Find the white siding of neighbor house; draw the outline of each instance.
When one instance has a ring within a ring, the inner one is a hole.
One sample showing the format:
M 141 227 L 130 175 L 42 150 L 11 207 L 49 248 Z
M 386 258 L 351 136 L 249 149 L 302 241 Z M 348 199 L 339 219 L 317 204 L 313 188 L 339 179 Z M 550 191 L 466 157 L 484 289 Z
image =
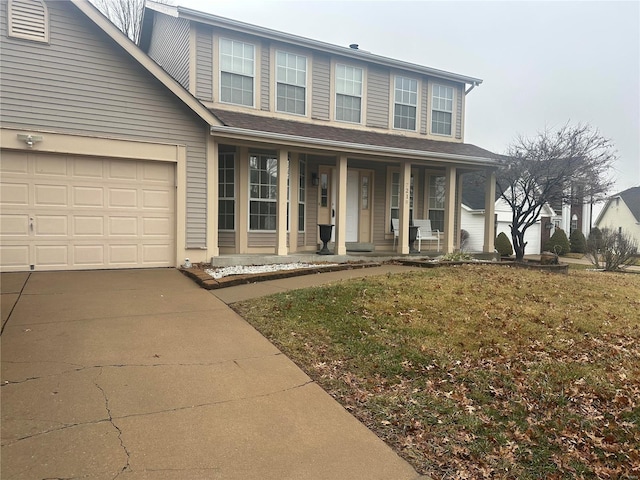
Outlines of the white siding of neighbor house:
M 479 213 L 475 213 L 462 206 L 461 223 L 461 227 L 469 233 L 469 239 L 468 239 L 465 247 L 465 251 L 470 252 L 482 252 L 484 244 L 484 215 Z
M 149 46 L 148 53 L 159 65 L 187 89 L 189 89 L 189 21 L 164 15 L 156 15 L 155 19 L 156 23 L 153 30 L 153 35 Z
M 511 232 L 510 228 L 512 216 L 512 212 L 508 204 L 501 198 L 496 201 L 495 211 L 497 216 L 497 236 L 503 231 L 511 241 Z M 537 254 L 541 253 L 541 248 L 540 241 L 541 237 L 540 224 L 540 219 L 535 224 L 528 228 L 524 238 L 527 243 L 525 250 L 525 255 L 533 254 Z
M 615 197 L 607 204 L 606 208 L 602 213 L 596 226 L 600 229 L 607 228 L 611 229 L 617 232 L 620 228 L 625 232 L 630 235 L 640 244 L 640 225 L 621 197 L 618 201 Z
M 2 68 L 0 72 L 0 84 L 2 91 L 2 105 L 0 120 L 3 127 L 97 136 L 187 145 L 187 211 L 186 240 L 188 248 L 206 247 L 206 146 L 207 126 L 176 98 L 154 77 L 144 70 L 104 33 L 100 31 L 70 2 L 51 1 L 47 3 L 50 16 L 50 43 L 45 44 L 6 37 L 7 2 L 0 2 L 0 39 L 2 43 Z

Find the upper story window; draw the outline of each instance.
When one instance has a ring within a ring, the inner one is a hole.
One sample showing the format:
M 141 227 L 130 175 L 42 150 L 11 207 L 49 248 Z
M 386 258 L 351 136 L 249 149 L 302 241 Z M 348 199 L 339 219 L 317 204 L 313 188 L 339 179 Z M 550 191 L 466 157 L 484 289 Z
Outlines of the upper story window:
M 417 80 L 409 78 L 397 76 L 395 80 L 394 109 L 394 128 L 401 129 L 416 131 L 417 107 L 418 97 L 417 93 L 418 89 L 418 84 Z
M 238 41 L 220 38 L 220 63 L 221 67 L 220 90 L 220 98 L 222 102 L 231 103 L 239 105 L 254 106 L 254 82 L 255 60 L 255 49 L 254 45 Z
M 363 70 L 357 67 L 353 67 L 341 64 L 336 64 L 336 108 L 335 110 L 336 120 L 357 123 L 361 123 L 362 91 L 363 93 Z
M 307 61 L 306 57 L 294 54 L 276 51 L 276 107 L 277 111 L 301 115 L 306 115 L 306 83 Z
M 48 11 L 44 2 L 40 0 L 9 0 L 7 4 L 8 12 L 8 36 L 24 39 L 48 43 L 49 39 L 49 24 Z
M 446 135 L 451 135 L 452 131 L 453 96 L 453 87 L 440 85 L 433 85 L 432 102 L 432 126 L 431 131 L 433 134 Z

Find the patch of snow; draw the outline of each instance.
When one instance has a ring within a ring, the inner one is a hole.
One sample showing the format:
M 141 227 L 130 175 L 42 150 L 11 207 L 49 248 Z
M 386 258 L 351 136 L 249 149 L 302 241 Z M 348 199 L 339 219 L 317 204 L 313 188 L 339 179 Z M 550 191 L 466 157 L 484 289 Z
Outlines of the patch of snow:
M 311 268 L 321 266 L 334 266 L 338 264 L 324 264 L 320 265 L 316 264 L 300 263 L 288 263 L 286 264 L 252 265 L 248 266 L 232 266 L 213 269 L 205 269 L 206 273 L 215 279 L 219 279 L 227 276 L 234 275 L 250 274 L 288 270 L 294 270 L 306 268 Z

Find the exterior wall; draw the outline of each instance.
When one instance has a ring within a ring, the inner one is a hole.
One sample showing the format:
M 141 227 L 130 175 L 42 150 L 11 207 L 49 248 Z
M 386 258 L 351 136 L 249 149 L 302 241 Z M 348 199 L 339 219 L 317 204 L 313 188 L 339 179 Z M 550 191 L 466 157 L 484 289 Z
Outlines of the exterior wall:
M 181 102 L 173 97 L 157 79 L 145 71 L 105 34 L 91 27 L 90 22 L 69 2 L 47 2 L 50 18 L 50 43 L 44 44 L 6 37 L 6 2 L 0 2 L 0 36 L 2 43 L 2 68 L 0 74 L 0 82 L 2 89 L 2 106 L 0 121 L 4 128 L 23 129 L 30 133 L 42 131 L 186 145 L 187 218 L 186 223 L 186 244 L 188 248 L 206 247 L 206 145 L 207 125 L 200 120 Z
M 329 56 L 319 55 L 314 55 L 313 60 L 312 76 L 311 80 L 312 90 L 312 118 L 320 120 L 329 120 L 330 110 L 330 66 L 331 64 Z
M 261 84 L 260 88 L 261 96 L 261 109 L 268 112 L 270 108 L 270 50 L 268 42 L 263 42 L 261 51 L 262 53 L 260 60 Z
M 368 82 L 367 89 L 367 112 L 366 125 L 372 127 L 383 128 L 387 128 L 389 124 L 389 101 L 388 101 L 390 85 L 390 77 L 389 72 L 382 69 L 374 68 L 369 68 L 367 78 Z
M 600 229 L 607 228 L 617 231 L 621 230 L 631 235 L 640 245 L 640 223 L 633 215 L 625 203 L 621 198 L 615 198 L 610 201 L 601 214 L 598 222 L 596 226 Z
M 148 53 L 166 71 L 182 85 L 187 89 L 190 89 L 189 68 L 189 22 L 183 19 L 175 18 L 164 15 L 159 15 L 155 17 L 155 23 Z M 201 48 L 206 48 L 206 44 Z
M 196 97 L 204 101 L 213 101 L 213 42 L 211 29 L 202 25 L 198 25 L 196 29 L 196 93 Z

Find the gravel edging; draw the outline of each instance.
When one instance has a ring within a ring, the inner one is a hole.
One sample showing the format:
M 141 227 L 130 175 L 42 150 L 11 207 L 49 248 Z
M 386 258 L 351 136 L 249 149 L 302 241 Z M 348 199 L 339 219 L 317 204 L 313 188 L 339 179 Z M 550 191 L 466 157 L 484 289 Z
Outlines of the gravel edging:
M 382 263 L 376 262 L 369 262 L 367 263 L 351 263 L 327 266 L 319 265 L 316 267 L 309 267 L 292 270 L 285 270 L 252 274 L 243 274 L 224 277 L 216 280 L 200 268 L 180 268 L 179 271 L 196 282 L 203 288 L 211 290 L 259 282 L 306 275 L 348 270 L 382 266 Z

